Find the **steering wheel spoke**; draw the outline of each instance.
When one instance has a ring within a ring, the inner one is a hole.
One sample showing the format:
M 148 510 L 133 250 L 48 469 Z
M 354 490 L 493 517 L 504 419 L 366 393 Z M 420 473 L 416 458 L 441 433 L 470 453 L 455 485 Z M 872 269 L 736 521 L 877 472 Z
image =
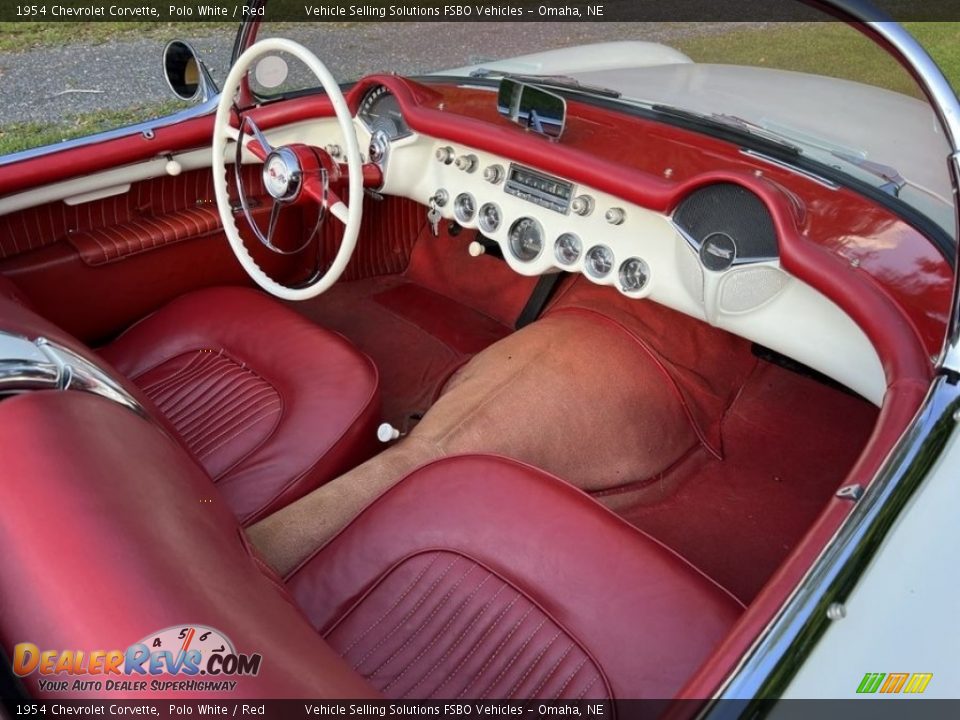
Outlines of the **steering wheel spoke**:
M 281 38 L 268 38 L 251 46 L 237 59 L 224 82 L 216 114 L 212 152 L 214 187 L 218 209 L 228 241 L 242 266 L 262 288 L 279 297 L 290 300 L 302 300 L 314 297 L 330 287 L 342 274 L 355 248 L 360 227 L 365 170 L 360 154 L 353 118 L 337 82 L 320 60 L 300 44 Z M 317 77 L 332 105 L 343 136 L 347 172 L 343 173 L 340 166 L 321 150 L 300 143 L 273 147 L 251 116 L 234 107 L 233 100 L 245 76 L 263 55 L 287 52 L 302 61 Z M 274 252 L 289 254 L 300 251 L 311 241 L 327 212 L 345 225 L 338 252 L 326 272 L 306 285 L 292 288 L 273 280 L 260 268 L 246 247 L 235 222 L 227 180 L 227 144 L 232 141 L 237 146 L 232 158 L 236 167 L 231 171 L 238 181 L 244 218 L 262 244 Z M 306 200 L 314 201 L 320 208 L 318 224 L 301 247 L 290 251 L 281 250 L 275 241 L 281 228 L 280 215 L 283 207 L 297 205 Z M 251 155 L 262 163 L 264 186 L 273 203 L 265 232 L 256 224 L 253 210 L 255 205 L 241 184 L 240 163 L 249 162 Z M 355 199 L 349 206 L 340 199 L 344 178 L 347 186 L 344 196 Z
M 279 201 L 274 200 L 271 210 L 268 223 L 268 228 L 266 234 L 266 242 L 269 247 L 274 247 L 273 239 L 280 213 L 282 209 L 282 205 Z
M 254 121 L 249 115 L 245 115 L 242 120 L 241 128 L 245 126 L 249 127 L 250 133 L 245 142 L 245 148 L 261 161 L 265 161 L 274 150 L 273 146 L 269 142 Z

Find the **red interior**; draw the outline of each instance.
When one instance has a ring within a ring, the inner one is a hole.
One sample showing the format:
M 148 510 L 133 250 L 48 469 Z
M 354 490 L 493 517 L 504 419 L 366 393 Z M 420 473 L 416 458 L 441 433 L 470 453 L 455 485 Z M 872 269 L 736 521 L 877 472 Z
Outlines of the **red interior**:
M 393 76 L 366 78 L 348 94 L 352 108 L 375 82 L 393 89 L 411 126 L 420 132 L 487 149 L 667 213 L 692 189 L 716 181 L 738 182 L 755 192 L 771 211 L 779 234 L 783 268 L 828 296 L 862 327 L 883 360 L 888 389 L 880 412 L 857 397 L 753 357 L 748 343 L 692 319 L 574 278 L 563 282 L 546 317 L 572 316 L 630 336 L 678 405 L 696 440 L 669 468 L 593 494 L 635 528 L 630 529 L 569 488 L 524 490 L 546 482 L 534 471 L 483 463 L 493 490 L 475 482 L 459 487 L 473 506 L 436 478 L 400 484 L 291 577 L 292 593 L 335 648 L 384 601 L 374 589 L 423 570 L 413 555 L 438 548 L 404 543 L 423 529 L 470 544 L 456 550 L 493 575 L 543 574 L 523 556 L 507 569 L 495 549 L 512 527 L 504 518 L 473 515 L 468 509 L 498 507 L 565 540 L 572 569 L 619 582 L 663 571 L 662 562 L 705 577 L 722 623 L 710 629 L 710 642 L 679 662 L 668 686 L 698 698 L 712 693 L 778 608 L 853 506 L 833 496 L 843 483 L 867 484 L 919 405 L 931 377 L 930 355 L 939 349 L 950 299 L 953 272 L 925 237 L 888 211 L 844 189 L 833 191 L 797 174 L 752 160 L 728 143 L 574 102 L 566 141 L 558 146 L 530 137 L 498 117 L 486 91 L 418 84 Z M 31 563 L 55 563 L 65 577 L 91 572 L 101 585 L 149 586 L 147 570 L 170 574 L 209 570 L 251 597 L 238 614 L 225 613 L 217 597 L 203 596 L 205 605 L 164 606 L 159 594 L 117 625 L 114 635 L 97 635 L 108 616 L 92 596 L 80 595 L 74 604 L 35 606 L 39 595 L 5 596 L 3 640 L 7 648 L 23 634 L 52 643 L 120 643 L 200 610 L 243 639 L 267 616 L 282 629 L 270 651 L 281 658 L 308 657 L 331 669 L 320 688 L 302 675 L 263 677 L 254 692 L 358 695 L 369 690 L 323 644 L 306 642 L 301 619 L 248 561 L 224 512 L 212 519 L 194 506 L 203 478 L 197 467 L 92 398 L 55 399 L 44 393 L 0 402 L 9 475 L 47 478 L 16 493 L 17 524 L 0 524 L 18 562 L 0 566 L 6 588 L 22 583 L 46 590 L 57 572 L 38 574 Z M 13 280 L 45 322 L 26 315 L 22 305 L 4 305 L 3 329 L 58 337 L 64 331 L 98 346 L 177 297 L 207 286 L 248 284 L 210 211 L 211 181 L 206 170 L 138 182 L 129 193 L 72 207 L 56 201 L 0 217 L 0 275 Z M 468 256 L 470 233 L 434 238 L 425 223 L 425 208 L 407 199 L 364 200 L 364 223 L 357 250 L 341 282 L 325 295 L 293 308 L 318 326 L 340 333 L 376 364 L 384 419 L 408 431 L 429 409 L 468 360 L 509 337 L 537 279 L 519 276 L 495 258 Z M 211 291 L 186 314 L 161 316 L 163 333 L 144 323 L 103 354 L 132 380 L 146 377 L 160 365 L 150 355 L 207 312 L 210 326 L 229 329 L 250 353 L 237 366 L 298 367 L 292 395 L 325 357 L 316 347 L 302 352 L 278 343 L 277 327 L 303 319 L 233 325 L 244 303 Z M 209 143 L 210 117 L 158 129 L 153 141 L 136 135 L 19 163 L 0 175 L 0 196 Z M 614 629 L 628 626 L 639 611 L 638 585 L 628 583 L 611 596 L 617 621 L 598 629 L 564 608 L 554 578 L 538 576 L 523 584 L 532 617 L 548 616 L 571 634 L 599 637 L 597 648 L 584 650 L 584 667 L 595 661 L 608 690 L 620 694 L 628 683 L 612 674 L 642 672 Z M 622 558 L 630 572 L 593 565 L 571 538 L 579 535 L 596 523 L 598 538 L 580 538 L 601 557 L 611 548 L 588 544 L 626 533 L 648 556 Z M 257 256 L 274 277 L 295 283 L 332 256 L 338 241 L 329 226 L 317 250 L 280 260 Z M 70 532 L 88 534 L 105 553 L 79 558 L 36 529 L 35 503 L 44 503 Z M 324 98 L 308 97 L 254 110 L 258 124 L 265 128 L 333 112 Z M 184 524 L 189 530 L 159 546 L 180 564 L 154 555 L 143 565 L 132 548 L 150 547 L 140 516 Z M 255 471 L 274 475 L 289 452 L 318 442 L 307 418 Z M 403 572 L 388 580 L 385 566 L 356 561 L 359 547 L 392 553 Z M 578 413 L 545 391 L 544 413 L 558 419 Z M 59 438 L 60 452 L 45 455 L 37 445 L 41 427 Z M 305 223 L 294 214 L 280 234 L 297 237 Z M 123 489 L 133 459 L 141 495 Z M 144 352 L 134 362 L 121 351 L 131 336 Z M 348 453 L 334 476 L 367 457 Z M 557 520 L 568 507 L 583 505 L 565 526 Z M 187 560 L 188 546 L 212 548 Z M 170 474 L 188 478 L 170 490 Z M 70 619 L 83 616 L 91 636 Z M 246 517 L 263 517 L 262 501 Z M 216 569 L 217 556 L 237 560 Z M 467 463 L 464 475 L 480 473 Z

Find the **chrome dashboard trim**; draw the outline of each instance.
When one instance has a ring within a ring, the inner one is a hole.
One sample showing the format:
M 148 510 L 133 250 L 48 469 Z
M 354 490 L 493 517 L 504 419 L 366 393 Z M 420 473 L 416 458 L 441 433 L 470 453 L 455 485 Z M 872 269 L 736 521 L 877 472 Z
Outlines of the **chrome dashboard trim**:
M 817 183 L 831 190 L 837 190 L 841 187 L 836 183 L 819 175 L 810 171 L 780 160 L 759 151 L 746 148 L 741 148 L 740 153 L 744 155 L 783 169 L 787 170 Z

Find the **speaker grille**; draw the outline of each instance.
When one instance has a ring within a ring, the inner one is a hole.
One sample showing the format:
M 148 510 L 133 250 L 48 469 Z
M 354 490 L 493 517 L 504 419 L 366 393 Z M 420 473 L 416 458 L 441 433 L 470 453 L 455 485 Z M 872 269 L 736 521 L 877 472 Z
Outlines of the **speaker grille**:
M 787 276 L 781 271 L 772 267 L 761 266 L 757 267 L 740 269 L 732 272 L 724 278 L 720 298 L 720 308 L 723 312 L 732 313 L 745 312 L 761 305 L 776 296 L 786 286 Z
M 703 272 L 695 252 L 686 243 L 677 243 L 677 262 L 679 273 L 682 283 L 687 291 L 698 303 L 703 304 L 704 300 L 703 279 Z
M 675 224 L 685 232 L 699 250 L 705 240 L 714 235 L 729 236 L 736 246 L 736 263 L 779 257 L 776 234 L 772 218 L 764 203 L 754 193 L 739 185 L 731 183 L 718 183 L 698 189 L 685 198 L 678 206 L 673 217 Z

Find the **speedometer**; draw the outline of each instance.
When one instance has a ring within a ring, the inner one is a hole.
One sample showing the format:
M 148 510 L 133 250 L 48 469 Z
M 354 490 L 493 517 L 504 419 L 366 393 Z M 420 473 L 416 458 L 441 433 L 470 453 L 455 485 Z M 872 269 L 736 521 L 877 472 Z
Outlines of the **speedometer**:
M 537 258 L 543 250 L 544 240 L 544 234 L 540 223 L 529 217 L 523 217 L 516 221 L 510 228 L 508 237 L 510 250 L 517 259 L 525 262 L 529 262 Z
M 391 141 L 409 135 L 411 131 L 404 118 L 396 97 L 384 85 L 377 85 L 364 96 L 357 116 L 370 132 L 383 131 Z

